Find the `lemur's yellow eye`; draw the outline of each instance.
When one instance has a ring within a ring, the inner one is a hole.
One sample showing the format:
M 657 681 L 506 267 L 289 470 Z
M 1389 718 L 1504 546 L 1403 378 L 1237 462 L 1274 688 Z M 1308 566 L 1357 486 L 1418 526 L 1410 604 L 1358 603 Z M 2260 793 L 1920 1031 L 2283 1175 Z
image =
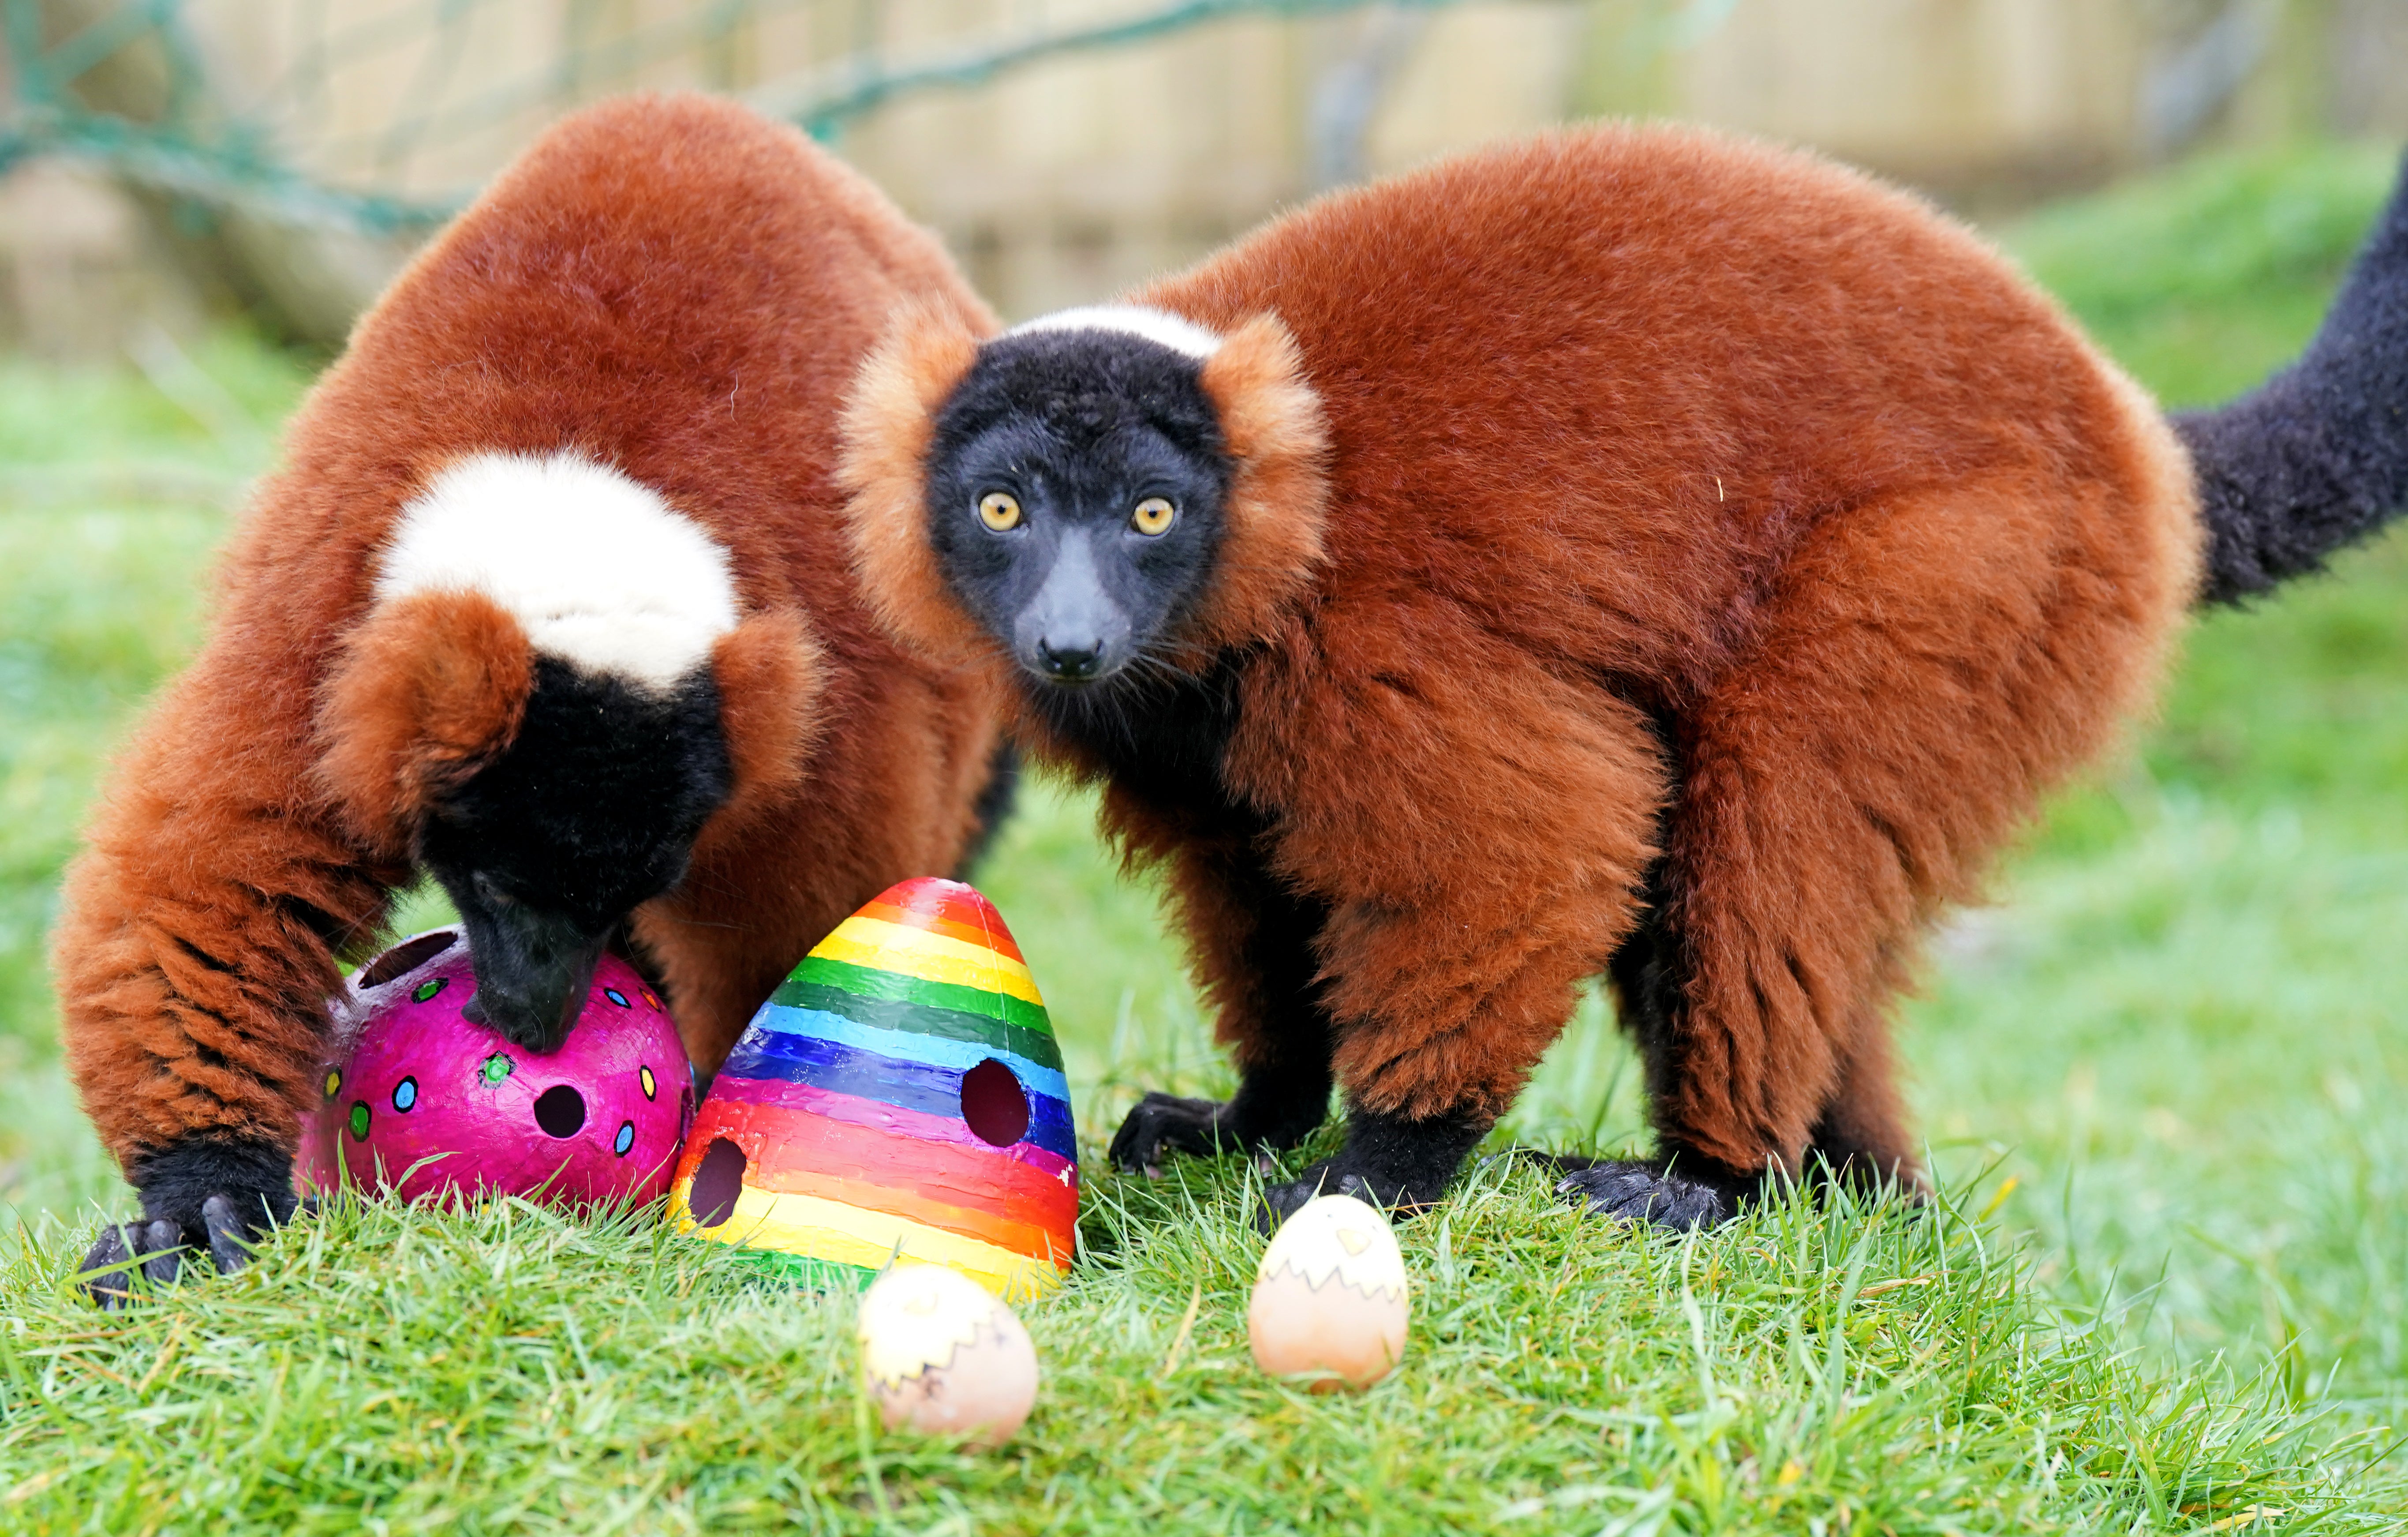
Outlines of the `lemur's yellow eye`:
M 1151 537 L 1163 535 L 1171 527 L 1176 518 L 1176 510 L 1168 499 L 1157 496 L 1142 499 L 1134 509 L 1130 525 L 1141 534 Z
M 1016 498 L 1007 493 L 990 492 L 982 496 L 978 510 L 980 518 L 986 527 L 996 532 L 1006 532 L 1015 527 L 1022 522 L 1022 510 Z

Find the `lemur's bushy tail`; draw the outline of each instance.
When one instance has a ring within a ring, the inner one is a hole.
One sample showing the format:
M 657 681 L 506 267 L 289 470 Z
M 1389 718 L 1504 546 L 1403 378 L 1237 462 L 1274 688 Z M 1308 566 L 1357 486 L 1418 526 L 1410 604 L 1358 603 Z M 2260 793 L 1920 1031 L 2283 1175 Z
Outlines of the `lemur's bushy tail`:
M 2299 359 L 2251 393 L 2215 409 L 2179 414 L 2174 422 L 2195 462 L 2208 539 L 2202 602 L 2236 603 L 2298 575 L 2317 570 L 2327 556 L 2408 510 L 2408 161 L 2401 179 L 2315 338 Z

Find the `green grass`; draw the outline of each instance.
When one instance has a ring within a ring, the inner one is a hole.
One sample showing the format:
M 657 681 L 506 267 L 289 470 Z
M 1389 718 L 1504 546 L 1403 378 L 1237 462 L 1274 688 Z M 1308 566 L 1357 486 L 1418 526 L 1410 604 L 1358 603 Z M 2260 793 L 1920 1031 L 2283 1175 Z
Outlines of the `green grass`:
M 294 366 L 232 338 L 136 377 L 0 366 L 0 1185 L 22 1219 L 0 1257 L 0 1530 L 1184 1530 L 1847 1531 L 2397 1530 L 2408 1515 L 2408 1468 L 2389 1454 L 2408 1365 L 2408 551 L 2394 538 L 2258 610 L 2200 624 L 2162 719 L 2094 784 L 2065 796 L 1997 882 L 1999 902 L 1951 927 L 1900 1029 L 1945 1195 L 1925 1214 L 1779 1202 L 1710 1236 L 1662 1241 L 1577 1221 L 1526 1171 L 1493 1163 L 1402 1237 L 1419 1292 L 1407 1370 L 1359 1400 L 1304 1399 L 1252 1372 L 1240 1320 L 1254 1255 L 1241 1165 L 1183 1162 L 1160 1185 L 1089 1171 L 1082 1266 L 1060 1295 L 1024 1310 L 1048 1372 L 1036 1417 L 1003 1454 L 974 1458 L 875 1432 L 851 1382 L 847 1304 L 772 1288 L 639 1218 L 581 1223 L 508 1202 L 463 1215 L 356 1205 L 296 1230 L 240 1279 L 189 1288 L 129 1318 L 102 1318 L 60 1288 L 98 1203 L 126 1205 L 63 1086 L 39 948 L 79 811 L 133 705 L 191 646 L 226 487 L 263 461 L 263 435 L 305 382 Z M 2302 339 L 2389 174 L 2382 151 L 2314 149 L 2201 165 L 2043 214 L 2008 234 L 2031 267 L 2170 401 L 2214 399 L 2254 380 Z M 1215 1090 L 1228 1082 L 1143 884 L 1124 883 L 1088 833 L 1083 798 L 1040 788 L 1002 841 L 983 883 L 1013 923 L 1062 1028 L 1090 1140 L 1145 1085 Z M 1637 1141 L 1642 1110 L 1629 1056 L 1592 999 L 1517 1111 L 1512 1136 L 1612 1147 Z
M 26 1310 L 19 1333 L 0 1335 L 11 1474 L 26 1478 L 0 1504 L 27 1529 L 355 1530 L 368 1516 L 393 1530 L 851 1529 L 969 1530 L 1527 1531 L 1761 1527 L 1905 1532 L 2197 1526 L 2258 1506 L 2321 1515 L 2325 1530 L 2366 1530 L 2339 1488 L 2352 1460 L 2330 1427 L 2214 1376 L 2168 1384 L 2117 1358 L 2112 1336 L 2047 1327 L 2024 1269 L 1960 1215 L 1777 1206 L 1706 1241 L 1676 1243 L 1598 1230 L 1554 1207 L 1535 1179 L 1489 1168 L 1403 1238 L 1417 1286 L 1414 1338 L 1400 1377 L 1360 1400 L 1316 1400 L 1261 1379 L 1248 1362 L 1240 1320 L 1258 1243 L 1229 1218 L 1243 1189 L 1227 1165 L 1146 1188 L 1102 1181 L 1090 1194 L 1084 1273 L 1053 1302 L 1025 1311 L 1049 1372 L 1036 1416 L 1004 1455 L 983 1458 L 872 1433 L 850 1376 L 849 1307 L 759 1286 L 718 1255 L 641 1222 L 586 1226 L 509 1201 L 461 1218 L 380 1207 L 345 1210 L 296 1232 L 243 1279 L 115 1323 L 50 1298 L 55 1256 L 36 1244 L 0 1278 Z M 1179 1320 L 1198 1297 L 1197 1323 L 1182 1349 Z

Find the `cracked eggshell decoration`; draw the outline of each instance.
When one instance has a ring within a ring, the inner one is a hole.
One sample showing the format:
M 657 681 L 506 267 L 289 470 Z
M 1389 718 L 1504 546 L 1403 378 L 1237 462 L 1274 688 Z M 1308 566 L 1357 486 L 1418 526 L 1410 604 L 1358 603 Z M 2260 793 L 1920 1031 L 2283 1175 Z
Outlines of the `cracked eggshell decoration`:
M 1306 1378 L 1301 1384 L 1315 1392 L 1367 1388 L 1390 1375 L 1403 1357 L 1409 1320 L 1409 1281 L 1398 1246 L 1385 1217 L 1363 1201 L 1345 1195 L 1324 1195 L 1308 1201 L 1281 1227 L 1263 1254 L 1247 1315 L 1252 1356 L 1262 1372 L 1275 1376 Z
M 746 1027 L 702 1103 L 671 1193 L 680 1227 L 750 1250 L 767 1266 L 812 1283 L 862 1286 L 896 1257 L 953 1267 L 1007 1300 L 1037 1296 L 1057 1285 L 1074 1257 L 1079 1179 L 1068 1085 L 1043 1001 L 1000 914 L 969 885 L 928 877 L 897 883 L 851 916 L 808 955 Z
M 467 943 L 458 930 L 437 929 L 404 941 L 359 969 L 336 1004 L 334 1064 L 323 1070 L 317 1106 L 305 1119 L 295 1183 L 303 1192 L 333 1190 L 342 1182 L 414 1199 L 454 1193 L 519 1195 L 573 1205 L 656 1199 L 668 1185 L 694 1108 L 694 1081 L 680 1036 L 660 999 L 622 958 L 606 955 L 597 967 L 584 1009 L 558 1052 L 542 1056 L 514 1045 L 461 1013 L 477 988 Z
M 951 1268 L 904 1264 L 878 1278 L 863 1295 L 857 1325 L 863 1374 L 889 1429 L 906 1426 L 926 1434 L 962 1437 L 977 1447 L 999 1447 L 1023 1425 L 1034 1404 L 1040 1372 L 1033 1343 L 1009 1305 Z

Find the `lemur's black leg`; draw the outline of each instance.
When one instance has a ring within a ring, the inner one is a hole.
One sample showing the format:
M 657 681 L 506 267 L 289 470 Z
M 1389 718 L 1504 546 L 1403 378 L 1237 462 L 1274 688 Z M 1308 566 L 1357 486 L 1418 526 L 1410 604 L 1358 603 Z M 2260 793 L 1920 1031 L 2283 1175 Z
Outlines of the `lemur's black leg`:
M 1285 891 L 1251 858 L 1239 868 L 1219 872 L 1255 920 L 1240 953 L 1256 984 L 1258 1027 L 1240 1045 L 1240 1086 L 1226 1103 L 1150 1092 L 1128 1114 L 1112 1142 L 1109 1156 L 1118 1168 L 1158 1171 L 1165 1152 L 1208 1155 L 1227 1151 L 1280 1150 L 1295 1146 L 1326 1120 L 1332 1085 L 1333 1023 L 1316 999 L 1312 940 L 1326 917 L 1326 907 Z
M 1650 1159 L 1599 1159 L 1559 1156 L 1547 1160 L 1563 1177 L 1557 1188 L 1598 1215 L 1674 1228 L 1714 1226 L 1736 1215 L 1743 1200 L 1762 1185 L 1763 1174 L 1730 1169 L 1663 1133 L 1658 1156 Z M 1664 865 L 1659 859 L 1645 894 L 1647 905 L 1641 920 L 1612 960 L 1609 970 L 1618 1009 L 1642 1056 L 1651 1101 L 1664 1104 L 1683 1067 L 1678 1035 L 1686 1005 L 1687 955 L 1680 934 L 1665 918 Z
M 1850 1034 L 1841 1057 L 1839 1086 L 1813 1129 L 1802 1173 L 1810 1184 L 1834 1183 L 1863 1197 L 1895 1192 L 1911 1203 L 1918 1203 L 1929 1193 L 1916 1164 L 1889 1060 L 1889 1042 L 1878 1005 L 1868 1002 L 1850 1020 Z
M 253 1246 L 262 1235 L 291 1218 L 299 1205 L 293 1192 L 291 1156 L 268 1142 L 220 1133 L 193 1134 L 143 1159 L 129 1171 L 143 1201 L 144 1221 L 104 1228 L 79 1272 L 89 1296 L 105 1308 L 122 1309 L 133 1300 L 136 1274 L 154 1286 L 174 1282 L 183 1266 L 208 1263 L 217 1273 L 230 1273 L 249 1263 Z
M 1021 759 L 1014 745 L 1008 740 L 998 744 L 990 761 L 989 777 L 973 803 L 974 825 L 967 846 L 956 866 L 955 880 L 968 880 L 976 873 L 1017 804 L 1022 769 Z

